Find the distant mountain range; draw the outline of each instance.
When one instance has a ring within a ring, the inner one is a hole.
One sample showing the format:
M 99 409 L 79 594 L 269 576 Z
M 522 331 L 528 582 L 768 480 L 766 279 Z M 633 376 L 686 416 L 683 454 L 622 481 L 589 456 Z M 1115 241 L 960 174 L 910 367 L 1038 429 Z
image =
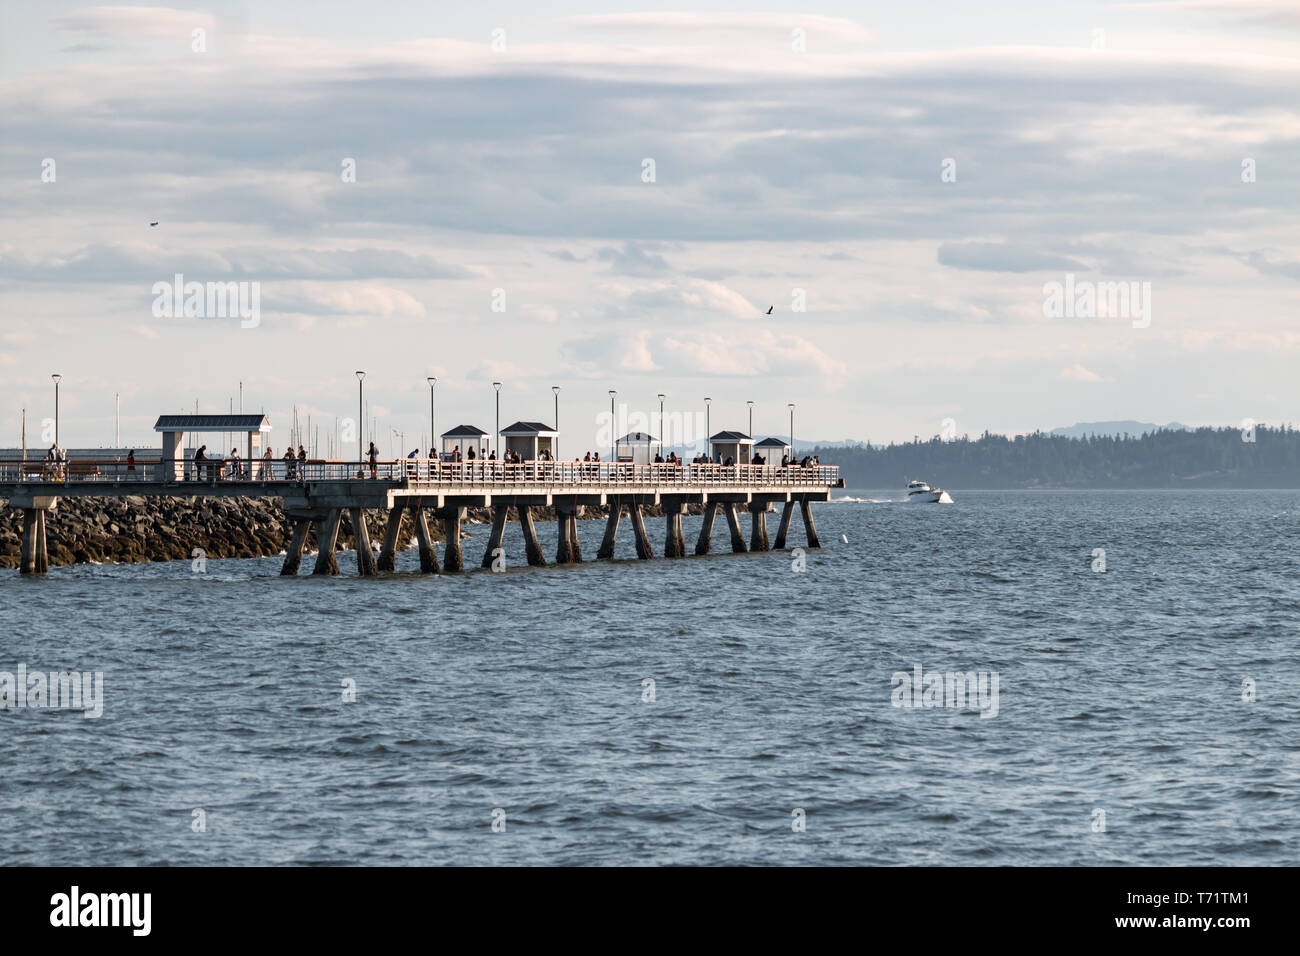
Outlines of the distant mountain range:
M 1128 421 L 1114 421 L 1079 423 L 1069 426 L 1052 429 L 1048 434 L 1074 438 L 1081 438 L 1090 435 L 1119 437 L 1125 435 L 1136 437 L 1161 430 L 1172 431 L 1187 431 L 1189 427 L 1175 421 L 1164 425 L 1127 420 Z

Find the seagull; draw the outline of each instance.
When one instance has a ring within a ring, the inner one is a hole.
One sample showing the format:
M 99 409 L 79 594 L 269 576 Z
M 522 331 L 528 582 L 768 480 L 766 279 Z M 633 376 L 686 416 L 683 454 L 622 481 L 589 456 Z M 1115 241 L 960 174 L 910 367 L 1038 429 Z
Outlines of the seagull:
M 155 227 L 159 225 L 159 221 L 153 221 L 148 224 L 152 227 Z
M 845 534 L 841 534 L 841 542 L 847 544 L 848 542 L 847 535 Z
M 772 314 L 774 306 L 769 306 L 769 308 L 765 314 L 770 315 Z

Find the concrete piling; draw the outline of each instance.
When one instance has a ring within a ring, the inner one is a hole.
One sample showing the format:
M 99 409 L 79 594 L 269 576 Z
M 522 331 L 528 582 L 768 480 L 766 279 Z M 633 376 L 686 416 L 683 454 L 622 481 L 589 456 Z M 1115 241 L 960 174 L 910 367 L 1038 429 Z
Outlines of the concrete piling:
M 348 510 L 357 554 L 358 574 L 362 576 L 372 576 L 377 573 L 376 562 L 362 508 L 353 508 Z
M 429 530 L 423 505 L 423 499 L 414 498 L 410 506 L 419 552 L 421 573 L 435 573 L 439 571 L 439 563 Z
M 581 546 L 578 534 L 577 515 L 576 507 L 569 515 L 568 521 L 570 526 L 569 537 L 571 547 L 573 563 L 581 563 L 583 559 L 582 557 Z
M 725 502 L 722 507 L 729 526 L 733 553 L 745 553 L 747 549 L 745 540 L 738 520 L 736 506 L 734 502 Z
M 496 550 L 503 547 L 504 532 L 509 510 L 508 506 L 496 506 L 493 510 L 493 522 L 490 534 L 480 566 L 484 569 L 492 569 L 495 559 Z
M 634 503 L 630 508 L 637 554 L 638 559 L 650 559 L 654 557 L 649 541 L 644 522 L 644 516 L 641 503 Z
M 751 502 L 749 509 L 752 519 L 752 526 L 750 546 L 750 550 L 754 552 L 765 552 L 770 551 L 766 521 L 767 502 Z
M 46 527 L 47 509 L 38 509 L 36 514 L 37 524 L 37 539 L 35 551 L 35 569 L 37 574 L 44 574 L 48 572 L 48 554 L 46 534 Z
M 335 551 L 342 514 L 342 508 L 331 508 L 323 519 L 317 519 L 318 556 L 313 571 L 313 575 L 337 575 L 339 571 Z
M 615 551 L 618 528 L 621 517 L 622 505 L 617 502 L 611 502 L 609 506 L 609 513 L 603 539 L 597 555 L 597 559 L 612 559 Z
M 465 512 L 465 508 L 458 506 L 450 506 L 442 509 L 442 520 L 445 538 L 445 547 L 443 567 L 446 572 L 458 572 L 464 570 L 463 554 L 460 537 L 461 525 Z
M 406 506 L 404 503 L 397 503 L 389 511 L 377 566 L 379 571 L 390 572 L 395 571 L 395 554 L 397 542 L 399 540 Z
M 685 547 L 682 529 L 682 504 L 677 501 L 665 501 L 662 506 L 665 514 L 665 537 L 664 556 L 670 558 L 679 558 L 685 556 Z
M 810 505 L 806 498 L 801 498 L 799 502 L 802 520 L 804 525 L 807 537 L 807 546 L 810 548 L 820 548 L 820 545 L 812 515 Z
M 718 508 L 718 502 L 710 501 L 705 506 L 703 520 L 695 548 L 695 555 L 708 555 L 710 550 L 713 524 Z
M 37 528 L 39 510 L 32 508 L 28 508 L 23 510 L 23 524 L 20 547 L 20 573 L 24 575 L 33 575 L 37 573 L 37 564 L 35 555 L 38 541 Z
M 784 504 L 777 534 L 774 546 L 776 550 L 785 550 L 787 537 L 794 506 L 793 500 L 788 500 Z
M 297 516 L 294 520 L 293 533 L 280 574 L 284 576 L 296 576 L 299 572 L 301 559 L 312 522 L 310 518 Z
M 518 510 L 518 518 L 525 541 L 526 555 L 529 566 L 545 566 L 546 562 L 536 530 L 530 507 L 526 505 L 519 505 Z
M 575 523 L 572 519 L 572 510 L 563 510 L 557 507 L 557 550 L 554 563 L 561 564 L 566 564 L 575 562 L 573 542 L 574 527 Z

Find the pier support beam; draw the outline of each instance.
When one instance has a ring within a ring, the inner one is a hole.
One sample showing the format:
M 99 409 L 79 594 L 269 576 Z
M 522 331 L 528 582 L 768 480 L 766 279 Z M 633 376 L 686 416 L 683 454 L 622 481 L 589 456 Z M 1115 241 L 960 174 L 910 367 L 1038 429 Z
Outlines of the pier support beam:
M 801 515 L 807 537 L 807 544 L 809 548 L 820 548 L 820 545 L 811 511 L 810 504 L 806 499 L 800 499 L 800 506 Z
M 631 505 L 630 509 L 636 547 L 637 559 L 650 559 L 654 557 L 645 528 L 642 506 L 640 503 Z
M 784 550 L 786 547 L 786 541 L 794 506 L 793 500 L 789 500 L 784 503 L 783 509 L 774 546 L 776 550 Z
M 24 575 L 33 575 L 37 573 L 37 564 L 35 555 L 38 541 L 37 527 L 39 511 L 33 508 L 24 508 L 23 513 L 23 524 L 20 547 L 20 573 Z
M 770 550 L 766 520 L 767 502 L 751 502 L 749 508 L 752 518 L 752 528 L 750 546 L 750 550 L 756 552 L 766 552 Z
M 377 573 L 375 557 L 364 516 L 364 511 L 360 508 L 353 508 L 348 510 L 357 552 L 357 568 L 359 576 L 372 576 Z
M 609 514 L 603 539 L 597 555 L 597 559 L 613 559 L 618 529 L 621 517 L 622 505 L 616 502 L 609 505 Z
M 738 520 L 736 506 L 734 502 L 726 502 L 722 505 L 729 527 L 733 553 L 745 553 L 747 549 L 745 540 Z
M 395 571 L 395 553 L 402 526 L 404 514 L 407 506 L 405 503 L 398 503 L 391 508 L 388 515 L 384 536 L 378 561 L 378 570 L 388 572 Z
M 335 551 L 343 510 L 335 508 L 330 510 L 325 518 L 319 520 L 317 525 L 318 554 L 313 573 L 317 575 L 337 575 L 339 571 Z
M 662 506 L 665 514 L 665 537 L 664 556 L 668 558 L 677 558 L 685 556 L 685 547 L 682 529 L 682 506 L 680 502 L 664 502 Z
M 35 553 L 36 574 L 44 574 L 48 572 L 48 554 L 46 534 L 46 527 L 47 509 L 38 509 L 36 513 L 37 527 L 37 539 Z
M 461 523 L 465 513 L 465 507 L 451 506 L 442 509 L 442 517 L 445 539 L 445 547 L 443 567 L 448 572 L 458 572 L 464 570 L 463 556 L 460 537 Z
M 558 533 L 555 563 L 560 564 L 574 563 L 577 559 L 574 553 L 574 527 L 573 510 L 562 510 L 557 506 L 556 512 Z
M 284 576 L 296 576 L 299 571 L 302 555 L 312 523 L 311 519 L 303 517 L 294 518 L 293 533 L 280 574 Z
M 706 555 L 710 552 L 713 523 L 718 509 L 718 503 L 711 501 L 705 505 L 703 520 L 695 548 L 695 555 Z
M 505 527 L 508 517 L 509 507 L 504 505 L 493 508 L 493 522 L 490 534 L 480 566 L 485 569 L 492 569 L 496 556 L 496 550 L 502 548 Z
M 439 565 L 436 551 L 433 545 L 421 499 L 415 498 L 410 505 L 420 557 L 420 565 L 421 573 L 434 573 L 439 571 Z
M 546 562 L 537 534 L 530 507 L 525 504 L 517 507 L 519 523 L 525 540 L 526 555 L 529 566 L 545 566 Z
M 580 542 L 577 530 L 577 512 L 576 509 L 569 514 L 569 519 L 570 528 L 569 535 L 574 563 L 580 563 L 583 561 Z

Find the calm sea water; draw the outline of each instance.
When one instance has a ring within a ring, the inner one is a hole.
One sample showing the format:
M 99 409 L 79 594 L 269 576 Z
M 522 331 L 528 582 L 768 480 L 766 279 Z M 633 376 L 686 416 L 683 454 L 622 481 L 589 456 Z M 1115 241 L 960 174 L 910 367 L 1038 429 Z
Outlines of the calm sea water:
M 635 562 L 626 519 L 618 542 L 625 561 L 528 570 L 516 526 L 507 533 L 507 573 L 357 580 L 352 555 L 340 555 L 341 577 L 280 579 L 277 559 L 210 561 L 202 574 L 186 563 L 56 569 L 39 582 L 0 574 L 5 625 L 0 669 L 103 671 L 104 716 L 27 709 L 0 712 L 0 847 L 10 864 L 1295 864 L 1300 797 L 1300 492 L 956 492 L 951 507 L 850 500 L 813 507 L 824 547 L 805 556 L 777 553 Z M 894 673 L 996 672 L 997 716 L 969 708 L 894 706 Z M 581 522 L 584 557 L 594 557 L 604 522 Z M 477 565 L 488 528 L 474 526 L 465 557 Z M 662 548 L 662 520 L 649 521 L 657 554 Z M 848 492 L 848 498 L 889 498 L 899 492 Z M 728 547 L 725 522 L 718 522 L 714 549 Z M 344 680 L 356 681 L 356 702 L 343 702 Z M 1095 548 L 1105 549 L 1106 572 L 1093 571 Z M 400 556 L 399 572 L 417 567 L 414 551 Z M 539 525 L 550 556 L 556 526 Z M 684 520 L 690 547 L 699 518 Z M 790 544 L 804 543 L 797 518 Z

